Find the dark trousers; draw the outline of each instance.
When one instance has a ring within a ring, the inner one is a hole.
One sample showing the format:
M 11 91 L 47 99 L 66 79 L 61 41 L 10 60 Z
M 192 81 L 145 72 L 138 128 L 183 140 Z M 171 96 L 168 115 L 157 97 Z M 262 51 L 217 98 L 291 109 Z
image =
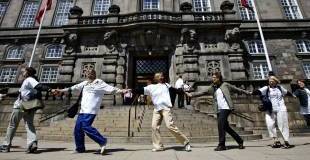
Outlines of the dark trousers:
M 306 114 L 304 115 L 303 115 L 305 120 L 307 124 L 307 126 L 310 126 L 310 114 Z
M 186 104 L 189 105 L 190 105 L 191 99 L 191 97 L 186 96 Z
M 85 138 L 84 140 L 85 134 L 100 145 L 101 146 L 106 144 L 107 143 L 107 139 L 101 135 L 97 129 L 91 126 L 96 116 L 95 114 L 79 114 L 77 119 L 74 131 L 74 135 L 76 147 L 76 151 L 80 152 L 84 152 L 85 150 Z
M 229 115 L 231 112 L 231 110 L 221 109 L 217 115 L 218 117 L 218 126 L 219 142 L 219 146 L 225 146 L 226 136 L 226 132 L 232 136 L 236 141 L 238 144 L 243 143 L 243 141 L 239 135 L 229 126 L 229 123 L 227 119 Z
M 178 108 L 183 108 L 184 106 L 184 93 L 181 91 L 178 93 Z M 183 89 L 179 89 L 177 90 L 182 90 Z

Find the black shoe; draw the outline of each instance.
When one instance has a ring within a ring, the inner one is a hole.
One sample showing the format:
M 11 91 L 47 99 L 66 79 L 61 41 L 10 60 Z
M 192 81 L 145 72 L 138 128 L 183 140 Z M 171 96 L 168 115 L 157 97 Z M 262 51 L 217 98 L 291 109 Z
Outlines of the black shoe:
M 244 144 L 243 146 L 243 142 L 241 143 L 239 143 L 238 146 L 239 149 L 245 149 Z
M 1 145 L 0 148 L 0 152 L 4 152 L 5 153 L 10 152 L 10 147 L 7 145 Z
M 213 150 L 216 151 L 221 151 L 226 150 L 226 146 L 218 146 Z
M 280 148 L 282 145 L 280 141 L 275 141 L 274 144 L 271 145 L 272 148 Z
M 283 149 L 284 147 L 284 149 L 288 149 L 292 147 L 291 146 L 288 141 L 284 141 Z
M 37 146 L 37 142 L 36 141 L 31 144 L 30 145 L 26 151 L 26 153 L 35 153 L 36 152 L 38 147 Z

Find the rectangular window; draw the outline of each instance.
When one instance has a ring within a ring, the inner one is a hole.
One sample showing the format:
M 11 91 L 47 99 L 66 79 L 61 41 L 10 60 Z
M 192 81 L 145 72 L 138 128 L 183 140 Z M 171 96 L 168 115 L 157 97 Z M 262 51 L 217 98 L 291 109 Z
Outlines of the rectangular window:
M 193 0 L 193 5 L 195 13 L 196 12 L 209 12 L 211 11 L 211 7 L 210 0 Z
M 307 79 L 310 79 L 310 62 L 307 62 L 303 64 L 303 68 L 306 75 Z
M 37 1 L 25 1 L 24 4 L 24 6 L 19 20 L 18 27 L 21 28 L 33 27 L 34 26 L 35 18 L 39 6 L 39 2 Z
M 252 40 L 247 42 L 248 46 L 249 53 L 252 54 L 262 54 L 264 53 L 264 49 L 263 46 L 262 41 L 258 40 Z
M 303 19 L 303 17 L 300 10 L 298 5 L 297 0 L 281 0 L 281 4 L 282 4 L 285 15 L 288 19 Z
M 267 79 L 269 70 L 268 67 L 267 63 L 263 62 L 264 63 L 254 63 L 252 64 L 253 74 L 253 78 L 256 79 Z
M 49 83 L 53 83 L 57 82 L 58 70 L 58 66 L 43 66 L 41 70 L 40 82 Z
M 6 11 L 8 4 L 7 2 L 1 2 L 0 0 L 0 22 L 1 22 L 6 12 Z
M 73 0 L 58 0 L 58 1 L 55 17 L 53 25 L 56 26 L 60 26 L 68 24 L 68 18 L 70 13 L 69 12 L 70 8 L 74 7 L 73 6 Z
M 159 10 L 159 0 L 143 0 L 143 10 L 149 11 L 150 10 Z
M 238 2 L 238 7 L 240 12 L 240 16 L 242 20 L 255 20 L 255 15 L 253 11 L 249 10 L 249 9 L 242 6 L 241 4 L 241 0 L 236 1 Z M 252 0 L 248 0 L 248 3 L 251 8 L 253 5 L 252 3 L 254 2 Z
M 17 67 L 3 67 L 5 68 L 1 68 L 0 73 L 0 83 L 14 83 L 16 79 L 17 71 Z
M 52 45 L 54 46 L 49 46 L 47 49 L 46 53 L 45 58 L 61 58 L 63 53 L 63 47 L 60 45 Z
M 108 14 L 108 10 L 111 4 L 111 1 L 109 0 L 95 0 L 93 10 L 93 15 L 103 15 Z
M 297 49 L 299 53 L 310 53 L 310 41 L 308 40 L 297 40 L 296 43 Z

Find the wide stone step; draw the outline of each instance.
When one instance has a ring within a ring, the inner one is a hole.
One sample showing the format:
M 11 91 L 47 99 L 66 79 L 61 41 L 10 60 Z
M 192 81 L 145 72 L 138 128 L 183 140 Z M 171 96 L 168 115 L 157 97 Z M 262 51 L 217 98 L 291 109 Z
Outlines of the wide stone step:
M 152 142 L 151 137 L 107 137 L 108 139 L 108 143 L 126 143 L 145 144 L 150 144 L 151 146 Z M 39 135 L 38 138 L 43 140 L 62 141 L 73 142 L 73 136 L 67 137 L 69 136 L 53 135 Z M 200 143 L 217 142 L 218 140 L 218 136 L 204 136 L 202 137 L 189 137 L 191 143 Z M 260 135 L 240 135 L 245 141 L 249 140 L 253 140 L 260 139 L 263 137 Z M 162 142 L 165 144 L 175 144 L 177 143 L 175 138 L 173 137 L 162 137 Z M 227 141 L 235 141 L 229 136 L 227 136 Z M 86 142 L 93 142 L 93 141 L 86 136 Z

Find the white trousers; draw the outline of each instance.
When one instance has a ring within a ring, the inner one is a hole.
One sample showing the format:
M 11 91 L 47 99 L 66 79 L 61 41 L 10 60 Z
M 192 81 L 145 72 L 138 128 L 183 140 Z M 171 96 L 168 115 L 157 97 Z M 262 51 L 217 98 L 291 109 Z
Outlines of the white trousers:
M 267 127 L 269 134 L 269 136 L 273 138 L 277 138 L 277 133 L 276 126 L 275 124 L 277 120 L 277 125 L 281 133 L 284 140 L 285 141 L 289 141 L 289 133 L 288 118 L 287 111 L 280 111 L 278 112 L 272 112 L 271 114 L 266 112 L 265 118 Z

